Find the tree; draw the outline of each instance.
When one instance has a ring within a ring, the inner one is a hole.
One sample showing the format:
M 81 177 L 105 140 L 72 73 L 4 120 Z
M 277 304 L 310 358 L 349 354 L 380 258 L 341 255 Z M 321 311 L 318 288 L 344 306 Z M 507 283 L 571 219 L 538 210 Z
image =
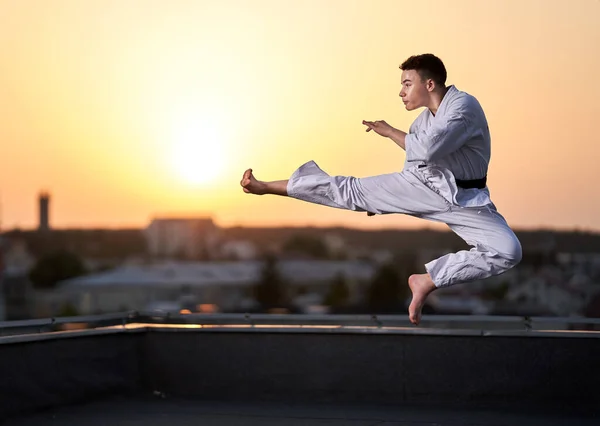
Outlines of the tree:
M 57 315 L 57 316 L 62 317 L 78 316 L 79 314 L 76 308 L 72 303 L 68 302 L 63 305 Z
M 44 256 L 39 259 L 29 273 L 29 277 L 35 288 L 44 289 L 51 289 L 55 287 L 58 282 L 86 274 L 86 269 L 81 259 L 76 255 L 67 251 L 62 250 Z
M 407 294 L 407 283 L 401 283 L 400 275 L 396 267 L 391 264 L 384 264 L 379 268 L 370 284 L 367 293 L 367 305 L 370 310 L 383 313 L 396 312 L 402 307 Z
M 254 296 L 257 302 L 265 309 L 281 307 L 287 304 L 287 299 L 284 284 L 277 268 L 277 259 L 273 256 L 269 255 L 265 259 L 261 274 L 260 281 L 254 286 Z
M 298 253 L 310 256 L 310 257 L 318 259 L 326 259 L 329 257 L 328 248 L 321 238 L 302 235 L 296 235 L 287 240 L 283 247 L 283 251 L 290 253 Z
M 488 286 L 484 288 L 481 294 L 481 297 L 486 300 L 500 301 L 504 300 L 505 297 L 508 292 L 510 287 L 509 282 L 505 280 L 500 283 L 500 285 L 493 287 Z
M 324 300 L 324 304 L 333 307 L 338 307 L 342 306 L 347 303 L 350 296 L 350 293 L 344 275 L 339 272 L 334 279 Z

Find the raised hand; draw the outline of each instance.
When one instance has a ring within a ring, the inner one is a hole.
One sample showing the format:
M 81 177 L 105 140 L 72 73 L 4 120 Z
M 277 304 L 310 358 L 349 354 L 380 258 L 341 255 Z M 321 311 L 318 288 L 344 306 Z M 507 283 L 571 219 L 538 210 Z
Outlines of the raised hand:
M 378 134 L 385 137 L 390 137 L 395 129 L 383 120 L 374 121 L 370 121 L 362 120 L 362 124 L 366 125 L 367 127 L 366 131 L 368 132 L 371 130 L 375 131 Z

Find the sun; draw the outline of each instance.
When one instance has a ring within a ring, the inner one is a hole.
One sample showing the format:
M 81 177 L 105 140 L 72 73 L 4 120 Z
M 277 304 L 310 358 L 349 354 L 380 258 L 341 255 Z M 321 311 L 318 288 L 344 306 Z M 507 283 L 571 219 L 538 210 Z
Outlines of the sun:
M 172 166 L 179 177 L 189 184 L 198 185 L 210 183 L 220 176 L 223 171 L 225 160 L 223 153 L 223 141 L 220 137 L 216 125 L 198 120 L 189 120 L 176 128 L 172 148 Z

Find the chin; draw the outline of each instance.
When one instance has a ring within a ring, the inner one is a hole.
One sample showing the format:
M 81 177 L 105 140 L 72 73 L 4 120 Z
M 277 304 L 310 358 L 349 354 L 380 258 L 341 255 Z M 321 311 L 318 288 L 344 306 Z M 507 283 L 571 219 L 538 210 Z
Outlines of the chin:
M 408 111 L 412 111 L 417 109 L 421 107 L 422 106 L 417 104 L 411 103 L 409 103 L 405 105 L 406 110 Z

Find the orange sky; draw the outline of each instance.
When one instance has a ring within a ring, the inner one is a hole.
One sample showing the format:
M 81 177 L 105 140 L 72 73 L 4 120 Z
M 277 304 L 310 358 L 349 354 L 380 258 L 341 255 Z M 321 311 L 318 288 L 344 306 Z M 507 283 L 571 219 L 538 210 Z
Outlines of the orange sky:
M 430 52 L 442 57 L 448 69 L 448 83 L 477 96 L 485 109 L 492 133 L 492 158 L 488 178 L 493 201 L 514 228 L 600 229 L 600 190 L 596 189 L 600 137 L 593 129 L 600 97 L 600 0 L 533 0 L 473 1 L 229 0 L 218 1 L 0 0 L 0 196 L 2 229 L 37 227 L 36 197 L 41 190 L 51 191 L 51 225 L 58 228 L 145 226 L 154 215 L 210 214 L 220 226 L 340 225 L 364 228 L 430 226 L 434 224 L 398 215 L 368 218 L 362 214 L 323 207 L 279 197 L 245 195 L 238 184 L 244 168 L 252 167 L 259 179 L 285 179 L 301 164 L 312 159 L 330 174 L 369 175 L 401 170 L 405 153 L 391 141 L 365 131 L 360 121 L 382 119 L 405 131 L 419 112 L 406 112 L 399 99 L 401 62 L 412 54 Z

